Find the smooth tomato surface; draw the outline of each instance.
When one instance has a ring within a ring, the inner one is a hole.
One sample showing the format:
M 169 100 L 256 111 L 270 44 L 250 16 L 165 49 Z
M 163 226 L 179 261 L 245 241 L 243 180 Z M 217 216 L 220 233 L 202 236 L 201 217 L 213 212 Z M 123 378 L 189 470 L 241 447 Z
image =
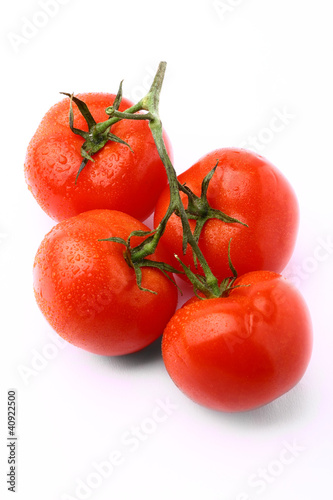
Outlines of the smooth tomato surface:
M 298 229 L 299 215 L 298 203 L 292 187 L 279 170 L 262 157 L 252 152 L 238 149 L 220 149 L 210 153 L 202 158 L 194 165 L 178 177 L 180 182 L 187 185 L 196 195 L 200 197 L 202 181 L 219 159 L 218 166 L 208 187 L 207 198 L 211 207 L 239 220 L 248 225 L 248 227 L 235 223 L 230 224 L 216 219 L 211 219 L 205 223 L 198 244 L 214 274 L 220 279 L 231 275 L 228 260 L 228 244 L 231 237 L 231 260 L 239 275 L 256 270 L 267 270 L 281 272 L 289 261 L 294 248 Z M 191 248 L 188 248 L 186 255 L 182 254 L 182 233 L 180 221 L 176 215 L 171 216 L 162 239 L 172 256 L 176 254 L 195 271 Z M 169 191 L 167 187 L 160 196 L 155 211 L 154 225 L 157 226 L 167 209 L 169 202 Z M 180 269 L 179 265 L 175 259 L 171 259 L 170 263 Z M 187 208 L 187 196 L 181 193 L 184 204 Z M 194 231 L 195 221 L 190 220 L 190 224 Z
M 34 264 L 34 287 L 36 300 L 42 312 L 55 331 L 69 342 L 90 352 L 106 355 L 122 355 L 140 350 L 155 340 L 161 335 L 166 324 L 175 311 L 177 303 L 177 289 L 160 270 L 153 268 L 142 268 L 142 286 L 157 292 L 157 295 L 138 289 L 134 271 L 123 258 L 124 246 L 114 242 L 102 242 L 97 240 L 116 236 L 126 240 L 130 233 L 135 230 L 149 230 L 146 226 L 129 215 L 117 211 L 93 210 L 79 215 L 58 224 L 46 235 L 37 252 Z M 163 249 L 159 249 L 150 259 L 164 260 Z M 133 245 L 140 243 L 141 239 L 133 238 Z
M 271 272 L 259 271 L 249 273 L 237 279 L 233 285 L 243 285 L 231 291 L 228 297 L 203 300 L 192 298 L 175 313 L 164 331 L 162 343 L 162 352 L 167 371 L 177 386 L 194 401 L 209 408 L 229 412 L 249 410 L 270 402 L 290 390 L 302 377 L 308 365 L 312 349 L 312 329 L 310 316 L 304 300 L 298 291 L 278 274 Z
M 152 212 L 159 195 L 167 183 L 167 177 L 162 163 L 157 152 L 147 121 L 123 120 L 113 125 L 110 131 L 132 146 L 133 152 L 125 145 L 110 141 L 97 153 L 93 156 L 94 162 L 89 161 L 80 174 L 75 186 L 75 179 L 82 160 L 80 152 L 84 139 L 70 130 L 69 123 L 69 99 L 64 99 L 52 107 L 44 117 L 29 145 L 25 163 L 25 177 L 30 190 L 44 211 L 57 222 L 86 211 L 94 209 L 111 209 L 125 212 L 140 220 L 146 219 Z M 105 109 L 114 103 L 115 95 L 103 93 L 90 93 L 76 96 L 86 103 L 97 123 L 108 119 Z M 87 131 L 87 124 L 73 102 L 74 118 L 74 127 Z M 119 110 L 124 111 L 133 104 L 123 97 Z M 166 134 L 165 139 L 170 156 L 171 148 Z

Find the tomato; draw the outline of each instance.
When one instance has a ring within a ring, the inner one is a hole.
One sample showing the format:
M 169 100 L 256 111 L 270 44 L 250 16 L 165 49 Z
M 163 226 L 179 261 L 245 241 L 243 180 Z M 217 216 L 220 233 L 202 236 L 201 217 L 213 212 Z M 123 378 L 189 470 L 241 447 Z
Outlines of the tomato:
M 122 120 L 112 126 L 111 132 L 129 144 L 133 151 L 128 146 L 115 142 L 107 142 L 105 146 L 93 156 L 94 162 L 89 161 L 74 183 L 82 160 L 80 151 L 85 139 L 72 132 L 69 126 L 69 111 L 70 101 L 66 98 L 55 105 L 49 110 L 41 122 L 28 147 L 25 164 L 25 177 L 30 190 L 44 211 L 57 222 L 92 209 L 110 209 L 122 211 L 142 220 L 146 219 L 152 212 L 159 195 L 168 182 L 164 167 L 156 149 L 147 121 Z M 76 96 L 86 103 L 96 122 L 101 122 L 108 119 L 105 109 L 113 104 L 116 96 L 112 94 L 100 93 L 89 93 Z M 73 104 L 75 128 L 88 131 L 87 124 L 75 104 Z M 124 111 L 133 104 L 123 97 L 119 110 Z M 170 156 L 171 148 L 167 136 L 163 134 Z
M 306 305 L 300 293 L 279 274 L 267 271 L 250 272 L 237 279 L 233 284 L 240 287 L 232 289 L 227 297 L 202 300 L 193 297 L 172 317 L 163 334 L 162 347 L 163 357 L 167 371 L 177 386 L 194 401 L 209 408 L 228 412 L 245 411 L 267 404 L 288 391 L 301 379 L 308 365 L 312 349 L 312 329 L 310 316 Z
M 199 246 L 214 274 L 220 279 L 230 276 L 228 257 L 228 245 L 231 238 L 231 260 L 239 275 L 256 270 L 267 270 L 281 272 L 289 261 L 294 248 L 298 229 L 299 215 L 298 202 L 292 187 L 279 170 L 261 156 L 249 151 L 238 149 L 218 149 L 201 158 L 198 162 L 178 177 L 181 184 L 185 184 L 199 197 L 201 192 L 201 183 L 210 170 L 219 162 L 208 188 L 207 199 L 211 207 L 221 211 L 247 225 L 247 227 L 238 223 L 226 223 L 217 219 L 210 219 L 204 224 L 199 241 Z M 174 213 L 169 220 L 162 240 L 172 256 L 176 254 L 195 272 L 191 250 L 189 247 L 184 257 L 182 250 L 182 230 L 180 220 Z M 160 196 L 155 210 L 154 225 L 158 225 L 166 211 L 169 204 L 169 191 L 167 187 Z M 187 207 L 188 197 L 182 192 L 183 204 Z M 175 259 L 169 261 L 174 267 L 181 269 Z M 190 226 L 194 229 L 196 221 L 190 220 Z
M 166 324 L 176 309 L 178 292 L 176 287 L 159 269 L 148 267 L 142 268 L 142 286 L 158 293 L 154 294 L 139 289 L 136 282 L 135 272 L 126 262 L 123 255 L 125 247 L 119 243 L 99 240 L 114 237 L 126 239 L 132 231 L 149 230 L 146 226 L 129 215 L 117 211 L 96 210 L 86 212 L 57 224 L 45 237 L 36 254 L 34 265 L 34 289 L 37 302 L 42 312 L 55 331 L 66 340 L 74 345 L 91 352 L 104 355 L 121 355 L 138 351 L 151 343 L 161 335 Z M 150 260 L 164 260 L 163 247 L 159 248 Z M 133 245 L 141 242 L 143 238 L 133 237 Z

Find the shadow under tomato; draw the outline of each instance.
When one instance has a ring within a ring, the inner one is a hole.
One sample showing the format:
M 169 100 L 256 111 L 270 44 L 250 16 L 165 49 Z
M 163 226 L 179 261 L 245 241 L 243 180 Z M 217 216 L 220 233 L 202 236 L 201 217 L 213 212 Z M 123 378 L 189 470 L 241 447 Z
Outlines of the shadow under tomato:
M 306 421 L 312 414 L 314 410 L 313 405 L 313 396 L 306 386 L 299 383 L 295 387 L 285 394 L 270 403 L 262 406 L 255 409 L 242 412 L 229 413 L 216 411 L 201 407 L 201 411 L 207 413 L 211 413 L 214 419 L 218 418 L 222 422 L 229 424 L 233 426 L 248 428 L 264 428 L 268 429 L 272 427 L 284 425 L 289 425 Z
M 106 363 L 111 364 L 120 368 L 129 369 L 142 367 L 157 362 L 162 363 L 161 346 L 162 336 L 148 346 L 139 351 L 129 354 L 118 356 L 104 356 L 103 359 Z

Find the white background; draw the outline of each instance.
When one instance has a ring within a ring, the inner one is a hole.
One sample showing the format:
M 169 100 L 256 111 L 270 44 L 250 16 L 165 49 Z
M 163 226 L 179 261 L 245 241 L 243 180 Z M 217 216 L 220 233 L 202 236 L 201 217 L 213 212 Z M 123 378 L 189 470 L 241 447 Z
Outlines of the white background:
M 38 0 L 4 2 L 1 23 L 2 35 L 1 164 L 0 203 L 1 315 L 0 472 L 1 498 L 60 500 L 80 498 L 130 500 L 202 499 L 209 500 L 264 500 L 331 498 L 333 449 L 332 358 L 333 337 L 331 317 L 333 252 L 332 163 L 332 24 L 333 6 L 331 1 L 289 0 L 195 0 L 49 1 L 49 14 Z M 60 99 L 59 92 L 117 91 L 119 80 L 124 79 L 124 95 L 134 101 L 145 93 L 160 60 L 168 61 L 160 108 L 163 124 L 173 144 L 176 171 L 181 172 L 214 148 L 245 144 L 268 158 L 287 176 L 297 193 L 301 211 L 301 224 L 295 252 L 285 271 L 308 301 L 313 320 L 315 341 L 313 355 L 308 371 L 298 386 L 273 404 L 244 414 L 225 414 L 207 410 L 191 402 L 175 387 L 164 369 L 158 342 L 143 352 L 121 358 L 101 358 L 62 342 L 54 335 L 35 304 L 32 288 L 32 262 L 43 236 L 54 224 L 37 205 L 25 186 L 23 167 L 26 147 L 44 113 Z M 17 429 L 18 480 L 16 494 L 7 492 L 6 477 L 8 470 L 6 440 L 7 389 L 17 389 L 18 410 Z M 112 473 L 103 464 L 106 477 L 97 476 L 96 465 L 110 460 L 115 450 L 123 457 Z M 271 126 L 277 113 L 285 115 L 277 132 Z M 168 412 L 156 408 L 169 401 Z M 141 440 L 132 436 L 141 425 Z M 166 417 L 156 424 L 151 418 L 157 415 Z

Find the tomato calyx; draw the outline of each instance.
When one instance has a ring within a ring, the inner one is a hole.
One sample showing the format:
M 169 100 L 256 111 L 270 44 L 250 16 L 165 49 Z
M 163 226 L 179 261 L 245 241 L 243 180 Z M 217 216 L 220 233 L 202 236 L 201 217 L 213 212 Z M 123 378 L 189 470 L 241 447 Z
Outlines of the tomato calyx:
M 145 258 L 133 262 L 132 255 L 133 248 L 131 246 L 131 237 L 149 237 L 156 231 L 132 231 L 127 240 L 117 237 L 112 237 L 104 239 L 100 239 L 97 241 L 105 241 L 118 243 L 124 245 L 126 249 L 123 254 L 126 263 L 134 270 L 137 284 L 140 290 L 156 294 L 158 292 L 142 287 L 142 268 L 149 267 L 157 268 L 181 291 L 175 281 L 170 275 L 170 273 L 181 273 L 181 272 L 165 262 L 155 261 Z M 134 248 L 140 247 L 140 245 Z
M 196 226 L 193 235 L 198 243 L 201 232 L 206 222 L 213 218 L 218 219 L 226 223 L 238 223 L 244 226 L 248 227 L 247 224 L 235 218 L 230 216 L 219 210 L 212 208 L 209 203 L 207 197 L 207 193 L 209 185 L 218 165 L 219 161 L 217 160 L 216 164 L 208 174 L 204 178 L 201 185 L 201 193 L 200 197 L 193 193 L 193 191 L 185 184 L 178 183 L 179 190 L 186 194 L 188 198 L 188 206 L 185 211 L 189 220 L 196 220 Z
M 211 286 L 208 275 L 203 276 L 195 273 L 189 267 L 184 264 L 180 258 L 176 254 L 175 257 L 181 265 L 185 274 L 192 284 L 194 293 L 199 299 L 203 300 L 213 298 L 217 298 L 228 297 L 231 290 L 243 285 L 239 285 L 234 286 L 234 283 L 238 276 L 237 272 L 231 260 L 230 252 L 232 237 L 229 242 L 228 249 L 228 257 L 229 267 L 231 271 L 232 275 L 223 279 L 219 285 L 217 289 Z
M 108 141 L 118 142 L 128 147 L 133 151 L 129 144 L 114 134 L 113 135 L 110 131 L 113 122 L 110 118 L 104 122 L 96 123 L 86 103 L 76 97 L 72 94 L 61 92 L 61 94 L 68 96 L 70 99 L 69 124 L 71 131 L 85 139 L 85 141 L 81 148 L 81 155 L 83 159 L 80 165 L 76 176 L 75 183 L 76 184 L 79 176 L 84 167 L 87 165 L 88 161 L 96 161 L 91 157 L 102 149 Z M 84 118 L 88 126 L 88 132 L 75 128 L 74 123 L 73 102 L 76 104 L 80 112 Z M 113 105 L 113 110 L 118 110 L 122 97 L 122 83 L 121 81 L 118 92 Z

